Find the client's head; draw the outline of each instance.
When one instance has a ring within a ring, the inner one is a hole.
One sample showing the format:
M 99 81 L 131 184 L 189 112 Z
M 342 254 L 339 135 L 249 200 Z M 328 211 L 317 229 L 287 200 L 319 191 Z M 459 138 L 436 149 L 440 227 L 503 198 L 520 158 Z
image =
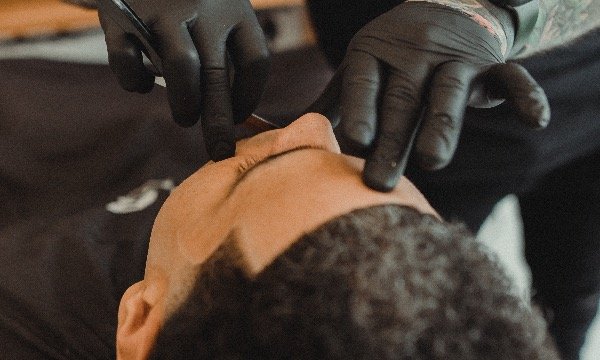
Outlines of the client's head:
M 299 359 L 336 358 L 387 359 L 549 359 L 544 322 L 513 294 L 506 276 L 462 226 L 441 221 L 425 199 L 408 180 L 402 179 L 392 193 L 378 193 L 364 186 L 360 178 L 364 161 L 341 154 L 327 119 L 310 113 L 286 128 L 264 133 L 238 143 L 236 157 L 207 165 L 183 182 L 164 203 L 152 230 L 144 279 L 127 289 L 120 304 L 116 351 L 121 359 L 295 358 Z

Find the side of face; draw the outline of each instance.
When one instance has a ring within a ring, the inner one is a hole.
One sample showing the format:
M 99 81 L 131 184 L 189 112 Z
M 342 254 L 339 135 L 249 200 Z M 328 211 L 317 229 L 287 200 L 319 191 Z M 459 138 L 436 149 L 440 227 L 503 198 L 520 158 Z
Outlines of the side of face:
M 284 129 L 270 131 L 239 142 L 235 157 L 222 161 L 205 165 L 174 190 L 162 207 L 155 221 L 150 240 L 144 280 L 132 286 L 124 295 L 119 310 L 119 327 L 117 335 L 118 357 L 122 359 L 142 359 L 146 357 L 162 321 L 177 308 L 189 294 L 195 277 L 203 263 L 227 241 L 234 241 L 250 278 L 254 277 L 304 234 L 311 231 L 327 221 L 356 209 L 381 204 L 397 204 L 410 206 L 421 212 L 436 214 L 418 190 L 407 179 L 402 179 L 392 193 L 379 193 L 362 185 L 361 172 L 364 164 L 362 160 L 341 154 L 328 120 L 318 114 L 307 114 Z

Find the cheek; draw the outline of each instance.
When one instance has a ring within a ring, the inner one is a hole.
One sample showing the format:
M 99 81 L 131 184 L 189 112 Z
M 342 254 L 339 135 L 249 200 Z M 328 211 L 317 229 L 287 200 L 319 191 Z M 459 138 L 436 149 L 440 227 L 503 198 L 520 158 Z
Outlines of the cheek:
M 338 200 L 332 201 L 331 192 L 342 191 L 336 186 L 332 188 L 330 181 L 325 181 L 316 171 L 310 172 L 305 171 L 296 171 L 264 172 L 264 181 L 254 181 L 242 191 L 237 192 L 235 199 L 231 200 L 232 212 L 240 228 L 253 238 L 267 239 L 271 238 L 280 239 L 295 237 L 317 223 L 322 221 L 332 210 L 341 206 Z M 348 193 L 344 191 L 343 196 L 333 196 L 333 198 L 348 198 Z
M 291 187 L 286 187 L 270 184 L 270 188 L 263 188 L 247 194 L 239 201 L 234 204 L 235 208 L 231 213 L 235 214 L 229 219 L 232 223 L 239 248 L 245 256 L 246 265 L 252 273 L 258 273 L 293 242 L 304 231 L 307 224 L 306 213 L 306 206 L 301 204 L 303 198 L 299 197 L 297 193 L 289 191 Z
M 180 207 L 193 212 L 205 212 L 212 213 L 225 202 L 230 188 L 238 175 L 237 171 L 239 164 L 239 159 L 233 158 L 218 163 L 214 163 L 208 166 L 202 168 L 182 182 L 173 192 L 170 197 Z
M 235 221 L 224 200 L 223 192 L 221 186 L 211 193 L 212 186 L 202 192 L 195 192 L 186 193 L 186 196 L 191 196 L 195 200 L 188 203 L 185 208 L 178 211 L 180 219 L 178 221 L 181 225 L 172 231 L 176 234 L 177 251 L 188 263 L 197 264 L 204 262 L 222 243 L 230 232 Z M 215 194 L 219 191 L 219 195 Z
M 223 212 L 228 214 L 232 219 L 243 219 L 245 224 L 250 224 L 257 227 L 263 226 L 268 229 L 280 223 L 282 219 L 286 219 L 293 215 L 293 211 L 298 208 L 300 202 L 306 194 L 297 180 L 297 177 L 291 176 L 286 172 L 282 172 L 278 173 L 269 171 L 265 171 L 261 176 L 257 177 L 243 185 L 243 188 L 238 189 L 228 201 L 227 207 Z
M 304 218 L 308 215 L 318 216 L 325 209 L 332 206 L 331 195 L 340 192 L 342 198 L 348 198 L 348 182 L 360 182 L 360 178 L 356 176 L 357 168 L 346 166 L 332 166 L 318 157 L 311 157 L 307 159 L 296 157 L 295 159 L 266 168 L 243 184 L 238 190 L 230 201 L 236 208 L 237 218 L 252 219 L 257 223 L 267 221 L 263 218 L 278 219 L 276 225 Z
M 219 233 L 226 231 L 221 228 L 229 223 L 220 218 L 229 186 L 233 180 L 234 172 L 230 167 L 216 166 L 220 164 L 216 164 L 207 168 L 203 168 L 182 182 L 170 195 L 162 207 L 156 219 L 152 232 L 153 237 L 164 244 L 171 243 L 173 248 L 181 246 L 186 247 L 194 247 L 195 243 L 204 243 L 206 238 L 217 238 Z

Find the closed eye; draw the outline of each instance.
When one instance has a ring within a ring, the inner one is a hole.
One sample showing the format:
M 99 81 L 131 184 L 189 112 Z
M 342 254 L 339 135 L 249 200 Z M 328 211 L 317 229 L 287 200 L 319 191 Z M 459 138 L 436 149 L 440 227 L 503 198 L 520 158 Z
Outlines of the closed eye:
M 243 159 L 245 160 L 239 163 L 237 171 L 238 175 L 235 179 L 239 179 L 239 177 L 243 175 L 249 170 L 256 165 L 261 162 L 261 160 L 255 157 L 250 157 Z
M 315 146 L 308 145 L 298 146 L 298 147 L 287 150 L 283 152 L 273 154 L 259 160 L 255 158 L 251 157 L 241 163 L 238 167 L 238 171 L 239 175 L 236 180 L 231 186 L 228 192 L 227 198 L 229 197 L 239 185 L 241 183 L 248 177 L 248 175 L 261 166 L 266 164 L 280 157 L 296 151 L 311 149 L 323 149 L 323 148 Z

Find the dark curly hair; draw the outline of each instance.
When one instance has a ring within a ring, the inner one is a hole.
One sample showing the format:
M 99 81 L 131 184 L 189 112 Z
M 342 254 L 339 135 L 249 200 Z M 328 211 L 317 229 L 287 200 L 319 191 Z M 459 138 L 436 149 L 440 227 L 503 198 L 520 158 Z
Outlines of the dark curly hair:
M 233 240 L 218 250 L 203 266 L 190 296 L 166 322 L 158 336 L 151 359 L 487 359 L 557 359 L 541 316 L 515 294 L 507 277 L 498 264 L 462 225 L 442 222 L 433 217 L 403 206 L 385 205 L 356 210 L 332 220 L 301 238 L 255 277 L 248 276 Z

